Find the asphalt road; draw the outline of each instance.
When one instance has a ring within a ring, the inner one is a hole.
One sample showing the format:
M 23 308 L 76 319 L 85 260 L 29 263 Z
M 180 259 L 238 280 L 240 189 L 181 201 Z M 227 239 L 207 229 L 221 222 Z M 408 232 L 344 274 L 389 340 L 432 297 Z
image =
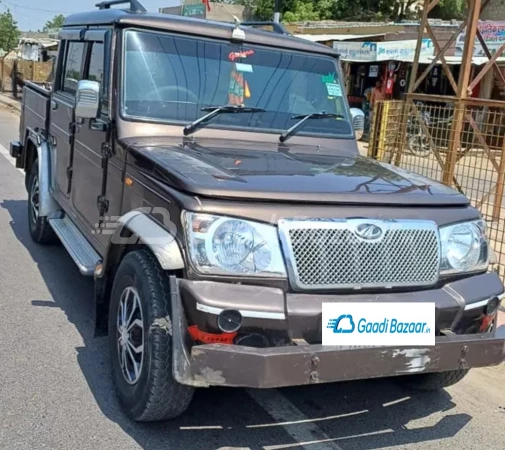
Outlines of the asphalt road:
M 5 156 L 0 155 L 0 449 L 13 450 L 61 449 L 96 450 L 107 449 L 204 450 L 270 450 L 287 448 L 316 450 L 419 449 L 503 449 L 505 445 L 505 366 L 474 371 L 460 384 L 441 393 L 429 394 L 412 394 L 389 380 L 371 381 L 266 391 L 219 389 L 202 390 L 197 393 L 191 408 L 183 418 L 162 424 L 136 424 L 125 418 L 118 405 L 109 376 L 108 354 L 105 339 L 93 339 L 92 281 L 81 276 L 62 246 L 42 247 L 31 242 L 27 227 L 27 204 L 22 175 Z M 17 134 L 18 118 L 9 112 L 0 108 L 0 143 L 5 147 Z

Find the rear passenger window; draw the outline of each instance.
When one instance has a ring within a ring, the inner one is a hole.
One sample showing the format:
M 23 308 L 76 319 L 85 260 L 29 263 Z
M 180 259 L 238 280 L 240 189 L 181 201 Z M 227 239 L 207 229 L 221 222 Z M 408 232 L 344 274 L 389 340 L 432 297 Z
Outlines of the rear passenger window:
M 77 87 L 77 82 L 81 79 L 83 56 L 85 45 L 83 42 L 69 42 L 67 48 L 63 77 L 63 91 L 67 92 L 71 94 L 75 94 Z

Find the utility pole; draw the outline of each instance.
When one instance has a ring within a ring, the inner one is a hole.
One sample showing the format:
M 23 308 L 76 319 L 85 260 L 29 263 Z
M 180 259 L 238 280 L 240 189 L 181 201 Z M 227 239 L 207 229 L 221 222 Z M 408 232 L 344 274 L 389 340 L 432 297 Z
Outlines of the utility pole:
M 274 22 L 276 23 L 280 23 L 281 14 L 280 11 L 280 6 L 281 0 L 275 0 L 274 7 Z

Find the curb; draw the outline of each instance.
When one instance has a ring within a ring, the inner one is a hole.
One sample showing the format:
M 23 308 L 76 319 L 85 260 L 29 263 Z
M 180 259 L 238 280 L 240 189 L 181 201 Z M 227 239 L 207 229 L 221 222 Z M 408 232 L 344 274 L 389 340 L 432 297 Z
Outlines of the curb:
M 8 101 L 0 96 L 0 104 L 9 108 L 18 113 L 21 113 L 21 106 L 19 102 L 12 102 Z

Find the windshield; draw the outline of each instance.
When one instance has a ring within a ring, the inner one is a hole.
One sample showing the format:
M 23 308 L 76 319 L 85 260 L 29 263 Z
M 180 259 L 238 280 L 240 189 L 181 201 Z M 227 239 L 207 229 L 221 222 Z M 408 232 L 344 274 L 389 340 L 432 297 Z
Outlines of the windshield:
M 281 50 L 270 50 L 262 47 L 246 46 L 201 39 L 184 38 L 166 34 L 128 30 L 125 34 L 124 82 L 122 97 L 122 108 L 124 116 L 186 125 L 209 113 L 201 110 L 213 106 L 234 105 L 263 109 L 263 112 L 245 112 L 241 114 L 222 114 L 214 118 L 207 126 L 242 130 L 280 133 L 292 127 L 297 121 L 294 116 L 322 113 L 332 114 L 339 117 L 330 117 L 307 121 L 296 134 L 303 135 L 325 135 L 343 137 L 352 137 L 353 133 L 336 62 L 333 58 Z

